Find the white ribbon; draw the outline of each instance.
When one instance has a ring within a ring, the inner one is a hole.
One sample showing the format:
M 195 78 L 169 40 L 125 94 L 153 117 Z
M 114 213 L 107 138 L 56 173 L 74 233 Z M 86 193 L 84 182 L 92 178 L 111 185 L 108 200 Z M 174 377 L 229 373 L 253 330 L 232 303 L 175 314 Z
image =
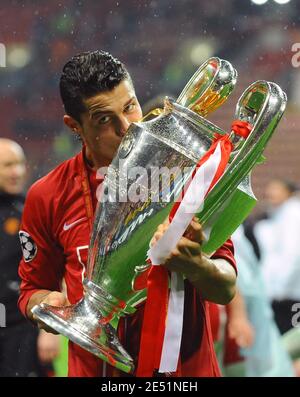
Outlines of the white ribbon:
M 183 276 L 175 272 L 171 272 L 171 282 L 168 306 L 168 312 L 166 324 L 166 327 L 163 344 L 159 372 L 163 373 L 168 372 L 175 372 L 177 368 L 181 342 L 183 323 L 184 301 L 184 281 Z
M 174 249 L 190 223 L 194 215 L 198 210 L 202 203 L 216 173 L 221 161 L 221 148 L 219 143 L 214 152 L 205 163 L 198 168 L 195 175 L 187 189 L 183 198 L 168 228 L 161 238 L 148 251 L 148 256 L 154 266 L 164 262 Z M 169 299 L 166 326 L 162 350 L 159 372 L 174 372 L 177 368 L 180 351 L 183 323 L 184 299 L 184 280 L 182 275 L 172 272 L 171 277 L 171 289 Z

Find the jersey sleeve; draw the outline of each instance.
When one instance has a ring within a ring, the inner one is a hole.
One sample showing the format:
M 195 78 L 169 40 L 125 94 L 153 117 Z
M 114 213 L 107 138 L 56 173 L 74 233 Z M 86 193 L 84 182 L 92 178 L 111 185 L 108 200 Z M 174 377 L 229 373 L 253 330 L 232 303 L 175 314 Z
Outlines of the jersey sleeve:
M 232 265 L 236 272 L 237 274 L 237 269 L 236 262 L 234 256 L 234 247 L 233 243 L 231 239 L 228 239 L 212 256 L 211 258 L 213 259 L 217 259 L 219 258 L 224 259 Z
M 25 317 L 26 315 L 26 308 L 29 300 L 32 294 L 42 289 L 54 291 L 60 291 L 61 287 L 61 282 L 64 272 L 64 257 L 62 249 L 55 241 L 55 238 L 52 232 L 52 224 L 54 215 L 53 206 L 46 198 L 47 196 L 38 182 L 32 186 L 28 192 L 24 208 L 19 234 L 22 251 L 23 255 L 19 267 L 19 273 L 21 280 L 19 301 L 18 302 L 19 308 Z

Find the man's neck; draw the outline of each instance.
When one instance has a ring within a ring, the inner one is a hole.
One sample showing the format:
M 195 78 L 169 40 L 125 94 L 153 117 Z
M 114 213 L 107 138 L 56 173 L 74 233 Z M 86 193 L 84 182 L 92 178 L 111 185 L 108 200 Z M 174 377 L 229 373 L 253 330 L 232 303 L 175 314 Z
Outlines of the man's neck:
M 94 170 L 97 171 L 99 168 L 104 167 L 108 167 L 110 164 L 112 162 L 107 159 L 106 158 L 98 159 L 96 157 L 87 146 L 85 146 L 84 155 L 85 160 L 90 167 Z

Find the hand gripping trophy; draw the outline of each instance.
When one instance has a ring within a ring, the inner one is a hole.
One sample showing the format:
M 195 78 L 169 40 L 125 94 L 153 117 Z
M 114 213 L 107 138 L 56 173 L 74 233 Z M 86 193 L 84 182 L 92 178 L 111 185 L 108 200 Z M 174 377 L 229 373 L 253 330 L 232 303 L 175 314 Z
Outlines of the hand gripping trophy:
M 134 362 L 118 340 L 116 331 L 120 317 L 133 313 L 137 305 L 147 299 L 147 285 L 144 281 L 151 265 L 150 258 L 153 265 L 165 257 L 164 245 L 170 245 L 169 239 L 149 249 L 149 244 L 159 224 L 172 214 L 173 220 L 170 224 L 179 225 L 177 232 L 177 242 L 194 213 L 198 216 L 206 234 L 206 239 L 202 246 L 203 253 L 210 256 L 225 242 L 255 206 L 256 200 L 251 188 L 250 173 L 254 166 L 262 161 L 262 154 L 286 107 L 286 95 L 277 84 L 265 81 L 256 81 L 245 90 L 238 101 L 234 117 L 235 125 L 241 124 L 242 128 L 227 133 L 206 119 L 207 115 L 225 102 L 235 86 L 237 73 L 229 62 L 216 58 L 210 58 L 198 69 L 176 101 L 166 98 L 163 110 L 153 112 L 152 117 L 145 117 L 141 122 L 132 124 L 123 140 L 103 182 L 101 199 L 96 212 L 89 250 L 87 273 L 84 283 L 85 295 L 76 305 L 57 307 L 42 304 L 33 308 L 33 312 L 38 319 L 90 352 L 123 371 L 131 373 L 134 369 Z M 187 210 L 188 196 L 197 197 L 204 196 Z M 176 170 L 169 175 L 169 183 L 165 184 L 163 170 Z M 139 177 L 133 170 L 139 168 Z M 176 237 L 170 237 L 176 244 Z M 199 186 L 207 186 L 198 191 Z

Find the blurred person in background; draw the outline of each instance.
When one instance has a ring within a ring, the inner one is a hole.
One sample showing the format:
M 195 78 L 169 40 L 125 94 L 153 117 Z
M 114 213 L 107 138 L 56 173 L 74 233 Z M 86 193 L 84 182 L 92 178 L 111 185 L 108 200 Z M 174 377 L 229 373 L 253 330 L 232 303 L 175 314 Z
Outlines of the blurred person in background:
M 25 182 L 26 170 L 25 157 L 22 148 L 15 142 L 8 139 L 0 138 L 0 220 L 1 224 L 0 245 L 0 303 L 4 305 L 6 310 L 6 326 L 0 329 L 0 377 L 26 377 L 47 376 L 51 368 L 50 363 L 57 355 L 59 351 L 59 344 L 56 336 L 47 334 L 43 331 L 39 334 L 38 330 L 23 317 L 17 306 L 20 280 L 18 274 L 18 266 L 22 254 L 19 243 L 18 233 L 24 200 L 23 191 Z
M 102 51 L 91 51 L 75 56 L 64 66 L 60 81 L 60 91 L 65 110 L 64 122 L 74 134 L 79 135 L 83 144 L 82 152 L 61 164 L 31 187 L 27 196 L 22 221 L 20 236 L 23 254 L 19 272 L 22 279 L 19 307 L 25 316 L 34 321 L 34 317 L 31 310 L 35 305 L 42 303 L 59 306 L 77 303 L 83 297 L 83 287 L 82 282 L 85 271 L 90 236 L 93 226 L 93 218 L 97 203 L 96 191 L 104 178 L 97 178 L 97 170 L 110 164 L 130 124 L 141 119 L 142 113 L 130 75 L 124 65 L 110 54 Z M 202 232 L 200 223 L 193 221 L 190 226 L 190 239 L 183 237 L 177 247 L 176 255 L 172 253 L 165 264 L 170 270 L 186 274 L 186 304 L 179 368 L 172 376 L 220 376 L 219 370 L 213 347 L 207 310 L 207 301 L 211 300 L 224 305 L 234 296 L 236 275 L 232 241 L 228 240 L 209 260 L 201 255 Z M 69 342 L 69 376 L 119 376 L 120 372 L 72 342 Z M 121 343 L 133 358 L 138 361 L 144 305 L 143 303 L 133 315 L 121 319 L 118 330 Z M 61 293 L 61 281 L 64 276 L 68 296 Z M 166 224 L 155 233 L 155 239 L 166 230 Z M 39 325 L 52 332 L 45 324 Z M 156 373 L 154 367 L 151 375 Z M 30 247 L 25 246 L 30 241 Z
M 300 365 L 299 354 L 300 348 L 299 329 L 294 327 L 292 320 L 295 313 L 293 308 L 299 304 L 300 300 L 300 224 L 300 200 L 298 194 L 298 189 L 296 185 L 290 181 L 283 179 L 273 179 L 267 184 L 266 191 L 267 210 L 266 214 L 266 218 L 257 222 L 254 228 L 254 232 L 260 247 L 262 257 L 261 258 L 262 270 L 268 296 L 272 304 L 275 320 L 282 335 L 284 343 L 294 361 L 293 360 L 295 370 L 298 376 L 300 375 Z
M 261 256 L 261 265 L 267 294 L 272 303 L 275 319 L 282 335 L 293 327 L 292 320 L 293 313 L 292 308 L 295 303 L 300 302 L 300 199 L 295 195 L 296 187 L 293 183 L 282 179 L 274 179 L 269 182 L 266 187 L 266 198 L 268 206 L 267 211 L 267 219 L 260 220 L 255 224 L 254 231 L 260 248 Z
M 241 225 L 232 236 L 235 248 L 235 257 L 238 265 L 239 273 L 237 284 L 237 293 L 233 300 L 229 303 L 227 313 L 227 329 L 229 342 L 227 347 L 231 348 L 235 353 L 235 357 L 231 361 L 227 360 L 224 367 L 224 375 L 229 376 L 266 377 L 288 377 L 295 376 L 291 358 L 290 358 L 282 340 L 280 333 L 274 319 L 272 308 L 265 291 L 265 287 L 260 264 L 253 245 L 246 236 L 244 225 Z

